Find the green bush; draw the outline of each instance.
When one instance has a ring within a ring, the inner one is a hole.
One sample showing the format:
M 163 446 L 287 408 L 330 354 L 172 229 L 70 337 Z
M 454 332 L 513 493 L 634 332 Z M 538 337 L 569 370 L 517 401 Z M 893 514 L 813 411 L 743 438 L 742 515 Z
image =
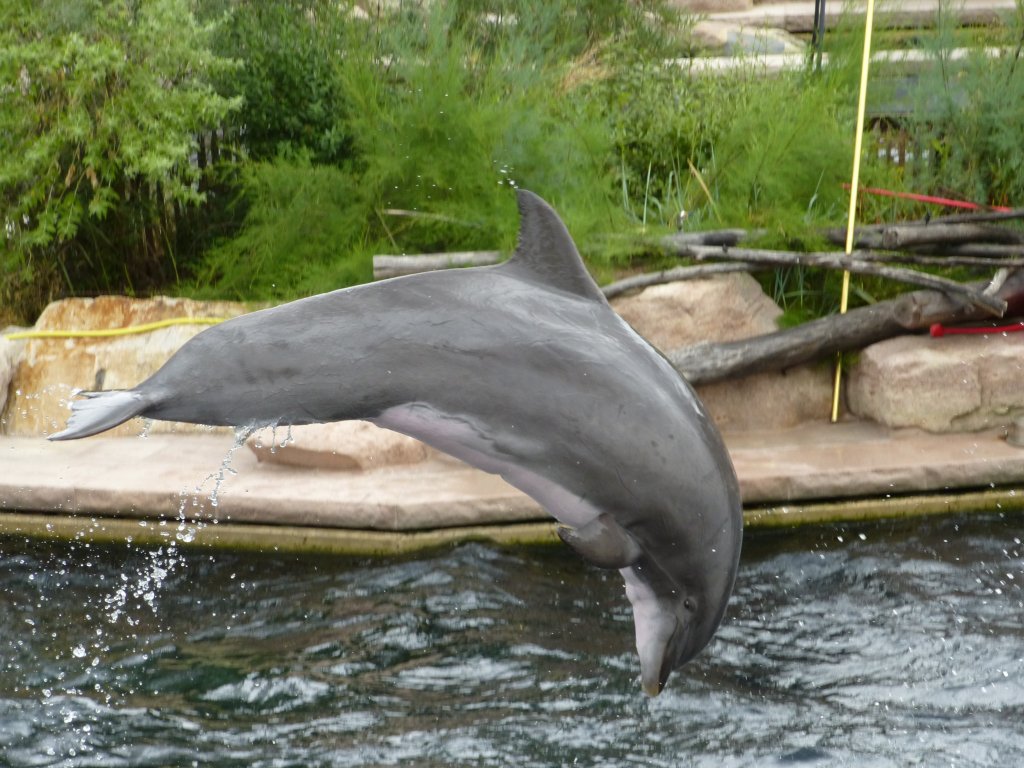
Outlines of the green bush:
M 238 232 L 220 241 L 207 255 L 195 289 L 203 294 L 227 293 L 241 297 L 280 298 L 336 288 L 366 279 L 372 253 L 412 253 L 444 250 L 513 248 L 517 224 L 512 187 L 527 186 L 556 203 L 577 236 L 610 229 L 618 212 L 608 199 L 608 143 L 601 119 L 587 102 L 561 97 L 568 62 L 543 50 L 542 41 L 560 40 L 555 49 L 578 49 L 587 40 L 584 32 L 559 31 L 555 20 L 572 16 L 553 14 L 550 2 L 542 14 L 549 24 L 497 26 L 456 3 L 371 18 L 335 20 L 336 41 L 345 48 L 332 68 L 332 90 L 338 94 L 332 125 L 347 138 L 347 157 L 327 162 L 315 144 L 303 144 L 301 163 L 288 151 L 242 172 L 238 209 L 249 209 Z M 317 225 L 300 211 L 310 204 L 326 233 L 301 243 L 302 233 Z M 329 212 L 346 220 L 328 222 Z M 565 11 L 572 3 L 553 4 Z
M 38 3 L 2 0 L 0 39 L 0 216 L 4 229 L 0 281 L 0 302 L 9 314 L 27 320 L 52 296 L 64 292 L 107 290 L 145 291 L 176 282 L 173 244 L 177 212 L 203 203 L 195 135 L 219 125 L 238 102 L 215 93 L 208 80 L 226 70 L 230 63 L 210 53 L 207 30 L 197 23 L 186 0 L 157 0 L 136 4 L 109 0 L 72 4 L 48 0 Z
M 689 53 L 692 18 L 675 14 L 660 0 L 463 0 L 372 5 L 370 13 L 338 0 L 259 3 L 242 0 L 95 0 L 78 3 L 0 1 L 6 24 L 0 34 L 0 196 L 4 226 L 0 297 L 7 314 L 29 319 L 50 296 L 62 293 L 180 291 L 274 301 L 368 280 L 371 254 L 512 247 L 517 226 L 512 187 L 530 187 L 555 203 L 600 277 L 637 253 L 636 234 L 672 230 L 685 209 L 687 228 L 734 226 L 764 229 L 763 244 L 796 249 L 822 247 L 821 229 L 845 221 L 861 38 L 860 25 L 828 33 L 829 65 L 765 77 L 752 66 L 725 76 L 702 76 L 669 62 Z M 944 193 L 996 203 L 1024 200 L 1024 167 L 1019 140 L 1024 131 L 1020 9 L 991 42 L 1008 45 L 1009 55 L 947 67 L 946 50 L 966 37 L 943 26 L 931 44 L 939 65 L 910 83 L 915 118 L 905 124 L 920 160 L 904 168 L 876 160 L 867 141 L 861 178 L 864 184 Z M 795 315 L 828 311 L 836 304 L 836 282 L 824 273 L 782 269 L 764 280 L 768 290 Z M 920 208 L 879 198 L 862 198 L 859 221 L 885 220 Z M 884 72 L 872 71 L 871 105 L 889 100 Z M 876 286 L 854 282 L 864 301 Z M 902 33 L 915 42 L 932 34 Z
M 916 191 L 934 193 L 991 205 L 1024 205 L 1024 57 L 1021 50 L 1024 39 L 1024 3 L 1017 2 L 1016 13 L 1008 16 L 1003 24 L 991 28 L 963 62 L 951 60 L 951 51 L 962 43 L 946 3 L 941 6 L 940 23 L 935 34 L 923 41 L 932 61 L 909 83 L 907 101 L 913 107 L 905 124 L 918 157 L 907 168 L 907 185 Z M 982 46 L 1003 51 L 996 55 L 988 55 Z
M 338 60 L 348 55 L 348 18 L 342 6 L 332 0 L 292 0 L 286 3 L 209 0 L 201 5 L 203 16 L 215 21 L 213 46 L 218 55 L 240 63 L 218 80 L 218 90 L 228 97 L 241 97 L 241 107 L 229 116 L 225 129 L 253 161 L 263 162 L 283 153 L 306 153 L 317 163 L 340 163 L 348 157 L 350 148 L 343 124 L 347 109 L 344 92 L 337 74 Z
M 335 287 L 365 282 L 373 278 L 369 257 L 357 247 L 365 233 L 366 205 L 352 176 L 331 165 L 314 165 L 304 156 L 289 158 L 283 156 L 274 160 L 246 164 L 238 184 L 247 209 L 242 227 L 235 236 L 223 239 L 208 252 L 196 281 L 195 295 L 243 300 L 278 301 Z

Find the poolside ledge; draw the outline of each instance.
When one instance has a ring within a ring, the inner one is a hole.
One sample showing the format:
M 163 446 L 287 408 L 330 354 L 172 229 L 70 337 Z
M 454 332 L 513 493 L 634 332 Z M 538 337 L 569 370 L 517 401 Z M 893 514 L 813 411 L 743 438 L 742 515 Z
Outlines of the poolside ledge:
M 362 555 L 399 553 L 475 539 L 514 543 L 557 541 L 551 521 L 536 503 L 498 478 L 441 456 L 420 463 L 359 471 L 297 467 L 260 461 L 244 446 L 234 450 L 231 436 L 193 433 L 90 439 L 59 444 L 32 437 L 0 437 L 0 534 L 143 543 L 184 543 L 288 551 L 316 551 Z M 793 429 L 725 434 L 741 483 L 747 527 L 774 527 L 823 522 L 845 522 L 935 514 L 1024 510 L 1024 450 L 1007 442 L 1001 430 L 937 435 L 913 429 L 889 429 L 867 421 L 805 425 Z

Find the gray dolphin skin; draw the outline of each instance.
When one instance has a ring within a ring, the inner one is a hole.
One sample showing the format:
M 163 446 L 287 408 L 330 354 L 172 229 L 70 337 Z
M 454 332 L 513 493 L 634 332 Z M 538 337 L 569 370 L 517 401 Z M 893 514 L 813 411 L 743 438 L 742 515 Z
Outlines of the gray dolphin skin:
M 97 434 L 137 415 L 153 419 L 231 426 L 295 425 L 360 418 L 411 436 L 487 472 L 495 473 L 539 502 L 561 523 L 560 536 L 585 559 L 602 568 L 620 569 L 633 610 L 643 689 L 658 695 L 671 672 L 706 647 L 723 618 L 738 566 L 743 531 L 738 482 L 721 438 L 695 394 L 671 364 L 613 311 L 585 268 L 567 230 L 553 209 L 533 193 L 518 191 L 521 226 L 515 255 L 501 265 L 416 274 L 330 292 L 234 318 L 194 336 L 151 377 L 131 390 L 93 392 L 74 402 L 67 428 L 49 439 L 64 440 Z

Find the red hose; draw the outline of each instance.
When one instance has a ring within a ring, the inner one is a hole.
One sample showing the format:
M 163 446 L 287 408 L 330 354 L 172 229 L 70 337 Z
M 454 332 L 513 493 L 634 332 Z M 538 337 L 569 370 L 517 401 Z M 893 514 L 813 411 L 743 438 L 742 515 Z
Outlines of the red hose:
M 989 210 L 999 212 L 1008 212 L 1014 209 L 1003 206 L 988 206 L 972 202 L 915 193 L 894 191 L 878 188 L 860 187 L 860 192 L 875 195 L 893 197 L 946 206 L 971 210 Z M 849 190 L 850 185 L 844 182 L 843 188 Z
M 1018 332 L 1024 330 L 1024 320 L 1010 325 L 1000 326 L 964 327 L 946 327 L 939 323 L 932 324 L 930 327 L 930 335 L 933 337 L 941 337 L 947 335 L 989 334 L 998 333 Z

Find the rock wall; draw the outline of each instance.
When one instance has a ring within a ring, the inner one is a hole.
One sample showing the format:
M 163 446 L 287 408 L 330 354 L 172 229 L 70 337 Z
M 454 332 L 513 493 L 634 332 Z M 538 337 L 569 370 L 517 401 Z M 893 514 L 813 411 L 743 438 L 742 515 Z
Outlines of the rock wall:
M 616 311 L 640 333 L 659 349 L 669 350 L 706 341 L 732 341 L 775 331 L 781 311 L 748 273 L 734 273 L 715 277 L 650 287 L 639 293 L 613 302 Z M 758 374 L 735 380 L 700 386 L 697 390 L 719 428 L 728 431 L 789 428 L 804 422 L 828 419 L 831 408 L 831 372 L 826 364 L 797 367 L 780 373 Z
M 63 428 L 68 415 L 68 402 L 76 390 L 130 388 L 153 373 L 186 341 L 206 327 L 202 325 L 176 325 L 146 333 L 103 338 L 75 338 L 31 339 L 24 344 L 6 392 L 8 396 L 0 425 L 0 432 L 13 435 L 46 435 Z M 125 297 L 107 296 L 91 299 L 69 299 L 49 304 L 37 321 L 35 330 L 91 330 L 120 328 L 178 317 L 232 317 L 247 311 L 243 304 L 228 302 L 202 302 L 178 298 L 133 299 Z M 137 435 L 144 429 L 139 419 L 134 419 L 107 434 L 114 435 Z M 209 428 L 154 422 L 154 431 L 210 430 Z
M 864 349 L 848 377 L 847 402 L 855 415 L 892 427 L 916 427 L 935 432 L 961 432 L 1008 426 L 1024 415 L 1024 388 L 1021 384 L 1024 367 L 1024 332 L 983 335 L 960 335 L 935 338 L 924 335 L 896 337 Z
M 14 340 L 6 338 L 7 334 L 25 330 L 27 329 L 11 326 L 0 331 L 0 418 L 4 412 L 9 392 L 14 390 L 13 382 L 18 363 L 23 353 L 26 342 L 22 340 Z M 2 426 L 4 422 L 0 421 L 0 433 L 4 432 Z
M 37 339 L 24 343 L 15 366 L 2 428 L 9 435 L 45 435 L 63 427 L 68 413 L 68 401 L 76 389 L 113 389 L 133 386 L 156 371 L 182 344 L 205 327 L 198 325 L 178 325 L 143 334 L 105 338 Z M 613 303 L 618 312 L 657 347 L 665 350 L 698 342 L 734 340 L 774 330 L 780 311 L 748 274 L 734 274 L 703 280 L 652 287 Z M 699 391 L 717 423 L 726 430 L 766 429 L 793 426 L 804 421 L 824 418 L 828 411 L 831 381 L 826 367 L 807 366 L 780 374 L 762 374 L 735 381 L 701 387 Z M 36 330 L 120 328 L 174 317 L 233 316 L 246 310 L 240 303 L 202 302 L 166 297 L 142 300 L 119 297 L 102 297 L 94 299 L 71 299 L 51 304 L 39 318 Z M 329 442 L 303 431 L 300 442 L 325 455 L 324 462 L 331 465 L 363 464 L 345 452 L 344 441 L 334 440 L 335 448 L 326 448 Z M 107 434 L 133 435 L 141 433 L 142 425 L 136 419 Z M 179 431 L 209 428 L 156 422 L 151 428 L 156 431 Z M 299 445 L 270 459 L 308 461 Z M 393 454 L 375 449 L 378 454 L 396 456 L 396 461 L 409 461 L 407 448 L 394 447 Z M 371 438 L 380 449 L 384 436 Z M 371 439 L 362 429 L 360 439 Z

